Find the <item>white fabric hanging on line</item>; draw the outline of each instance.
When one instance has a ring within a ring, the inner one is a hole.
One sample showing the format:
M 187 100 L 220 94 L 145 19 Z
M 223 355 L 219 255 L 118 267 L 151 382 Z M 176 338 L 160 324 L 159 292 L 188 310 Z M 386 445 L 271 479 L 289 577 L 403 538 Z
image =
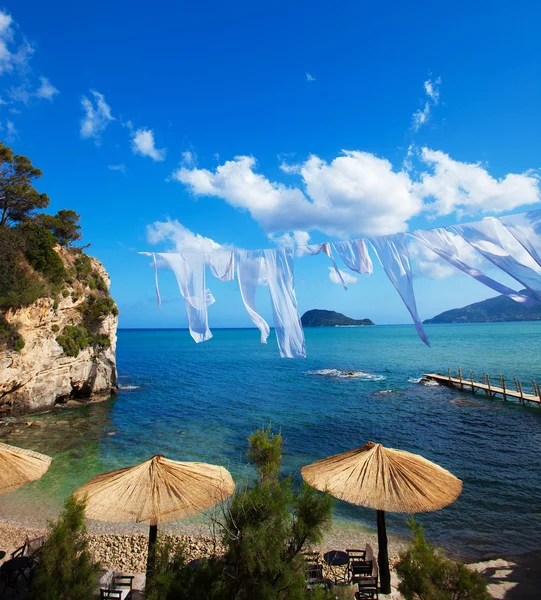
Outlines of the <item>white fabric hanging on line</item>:
M 388 277 L 395 287 L 402 299 L 412 317 L 418 334 L 421 339 L 426 345 L 431 346 L 420 320 L 417 309 L 413 288 L 413 278 L 410 258 L 405 236 L 406 235 L 402 233 L 392 235 L 377 237 L 369 240 L 380 262 Z
M 442 228 L 428 230 L 417 230 L 408 235 L 420 241 L 427 247 L 456 268 L 472 277 L 481 283 L 491 288 L 501 294 L 509 297 L 517 302 L 527 306 L 531 306 L 538 303 L 536 300 L 518 292 L 504 285 L 489 277 L 483 272 L 465 263 L 460 259 L 458 250 L 449 232 Z
M 522 214 L 501 217 L 498 219 L 526 250 L 530 254 L 537 264 L 541 266 L 541 209 Z
M 331 246 L 329 242 L 319 244 L 301 245 L 297 246 L 297 252 L 313 256 L 318 254 L 322 252 L 328 256 L 332 262 L 334 269 L 344 288 L 346 291 L 348 289 L 346 284 L 336 262 L 332 253 Z
M 336 251 L 346 266 L 350 269 L 360 274 L 373 274 L 373 265 L 364 239 L 354 239 L 356 240 L 344 241 L 336 241 L 331 243 L 332 246 Z
M 292 247 L 283 247 L 281 248 L 263 250 L 268 284 L 273 308 L 274 324 L 281 357 L 294 358 L 306 358 L 305 339 L 299 315 L 294 285 L 294 256 Z
M 234 280 L 235 260 L 235 255 L 234 251 L 218 250 L 206 253 L 206 261 L 213 275 L 222 281 L 230 281 Z
M 259 283 L 262 260 L 262 251 L 258 250 L 252 251 L 237 251 L 237 270 L 239 286 L 242 299 L 253 323 L 261 331 L 261 343 L 267 343 L 267 339 L 270 333 L 270 329 L 267 323 L 256 310 L 255 299 L 257 287 Z
M 184 254 L 172 253 L 158 253 L 168 264 L 175 274 L 181 294 L 184 297 L 190 333 L 195 342 L 200 343 L 213 337 L 208 326 L 208 315 L 207 306 L 215 301 L 205 286 L 205 273 L 206 261 L 204 253 L 188 253 Z
M 498 233 L 495 227 L 495 219 L 485 219 L 479 222 L 468 224 L 451 226 L 450 229 L 460 235 L 474 248 L 483 256 L 502 270 L 521 283 L 537 297 L 541 301 L 541 276 L 529 267 L 521 263 L 509 254 L 509 253 L 503 246 Z

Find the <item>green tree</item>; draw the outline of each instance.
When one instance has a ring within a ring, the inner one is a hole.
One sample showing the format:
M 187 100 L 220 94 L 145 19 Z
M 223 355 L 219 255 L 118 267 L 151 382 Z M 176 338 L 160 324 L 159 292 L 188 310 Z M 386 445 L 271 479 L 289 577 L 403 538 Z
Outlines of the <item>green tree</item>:
M 72 495 L 66 501 L 62 512 L 56 523 L 50 523 L 48 536 L 44 545 L 40 562 L 35 577 L 32 582 L 29 596 L 30 600 L 91 600 L 94 596 L 94 592 L 96 585 L 96 576 L 99 571 L 99 563 L 94 562 L 90 551 L 84 518 L 85 502 L 76 500 Z
M 62 246 L 67 247 L 71 246 L 75 242 L 80 240 L 82 236 L 80 232 L 81 227 L 79 223 L 80 219 L 80 215 L 73 210 L 69 209 L 62 209 L 55 215 L 48 215 L 44 214 L 39 216 L 39 222 L 52 232 Z
M 39 193 L 33 186 L 34 180 L 42 177 L 42 171 L 33 166 L 29 158 L 21 155 L 15 155 L 11 148 L 0 142 L 0 227 L 4 227 L 10 223 L 16 223 L 24 220 L 31 216 L 36 209 L 48 207 L 49 199 L 45 193 Z
M 416 523 L 412 517 L 408 522 L 413 538 L 407 549 L 400 554 L 399 561 L 396 566 L 396 571 L 400 579 L 398 590 L 406 600 L 490 600 L 491 596 L 487 593 L 487 583 L 478 572 L 470 570 L 467 566 L 462 563 L 453 561 L 446 557 L 442 551 L 436 549 L 426 539 L 422 525 Z
M 51 283 L 58 284 L 64 280 L 65 274 L 65 268 L 62 260 L 54 248 L 56 241 L 51 232 L 41 225 L 31 221 L 18 224 L 14 229 L 20 232 L 24 241 L 23 251 L 26 258 L 34 270 L 44 275 Z
M 284 478 L 280 476 L 282 438 L 280 434 L 273 434 L 269 428 L 259 430 L 250 436 L 248 456 L 254 464 L 257 474 L 257 479 L 252 486 L 246 487 L 235 494 L 226 512 L 223 527 L 223 542 L 227 549 L 225 560 L 225 572 L 231 598 L 246 600 L 257 597 L 263 600 L 301 599 L 306 597 L 306 583 L 303 557 L 299 554 L 305 545 L 320 542 L 325 527 L 330 523 L 333 502 L 330 496 L 319 493 L 304 483 L 296 493 L 291 478 Z
M 273 434 L 270 429 L 260 429 L 249 437 L 248 456 L 256 468 L 257 478 L 253 484 L 238 490 L 224 509 L 222 518 L 218 523 L 226 555 L 202 561 L 196 570 L 185 566 L 185 556 L 182 549 L 174 553 L 158 552 L 157 566 L 154 577 L 147 587 L 147 600 L 203 600 L 209 598 L 217 600 L 310 600 L 334 598 L 324 588 L 309 593 L 306 588 L 305 564 L 300 552 L 306 545 L 320 541 L 325 527 L 329 524 L 332 513 L 332 498 L 304 485 L 296 492 L 291 478 L 283 478 L 280 473 L 282 458 L 282 439 L 280 434 Z

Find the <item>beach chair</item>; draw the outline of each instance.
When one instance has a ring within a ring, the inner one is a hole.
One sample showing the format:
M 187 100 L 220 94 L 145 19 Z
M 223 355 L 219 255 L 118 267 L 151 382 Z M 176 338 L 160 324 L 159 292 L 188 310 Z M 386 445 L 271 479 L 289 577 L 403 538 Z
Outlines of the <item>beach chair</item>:
M 15 551 L 11 553 L 11 559 L 19 557 L 24 556 L 26 551 L 27 543 L 28 538 L 27 538 L 22 546 L 16 549 Z
M 357 581 L 358 590 L 355 594 L 355 600 L 378 599 L 378 582 L 379 574 L 377 562 L 373 560 L 373 569 L 370 575 L 362 577 Z
M 349 570 L 351 583 L 357 583 L 361 578 L 372 575 L 373 569 L 373 548 L 367 543 L 365 550 L 349 550 L 347 551 L 350 556 Z
M 324 587 L 328 589 L 332 588 L 332 582 L 325 578 L 323 572 L 323 566 L 319 561 L 319 553 L 315 551 L 307 551 L 302 553 L 302 555 L 305 561 L 305 574 L 308 590 L 312 591 L 318 587 Z

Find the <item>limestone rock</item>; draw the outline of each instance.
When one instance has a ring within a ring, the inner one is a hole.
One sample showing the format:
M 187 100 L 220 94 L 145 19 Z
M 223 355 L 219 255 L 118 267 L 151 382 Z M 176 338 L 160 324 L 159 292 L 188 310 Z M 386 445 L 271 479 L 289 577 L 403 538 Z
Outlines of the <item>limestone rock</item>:
M 62 348 L 56 341 L 57 334 L 67 325 L 81 324 L 82 317 L 78 308 L 90 294 L 90 290 L 76 281 L 72 286 L 66 285 L 68 296 L 58 298 L 56 309 L 54 298 L 40 298 L 33 305 L 5 312 L 6 321 L 18 324 L 18 329 L 25 342 L 24 348 L 19 352 L 8 350 L 0 352 L 0 414 L 21 414 L 51 410 L 58 403 L 74 399 L 108 397 L 117 392 L 116 349 L 118 317 L 110 313 L 101 320 L 98 333 L 109 336 L 111 344 L 109 348 L 88 347 L 80 351 L 76 358 L 65 355 Z M 99 261 L 91 257 L 93 269 L 98 272 L 109 288 L 109 275 Z

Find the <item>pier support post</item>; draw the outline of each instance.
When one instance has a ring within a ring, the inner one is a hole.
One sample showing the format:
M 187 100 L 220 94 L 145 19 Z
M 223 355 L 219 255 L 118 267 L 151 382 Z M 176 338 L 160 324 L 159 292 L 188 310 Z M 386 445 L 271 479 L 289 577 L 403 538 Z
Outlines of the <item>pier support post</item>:
M 476 394 L 474 393 L 476 392 L 474 386 L 473 374 L 471 369 L 470 368 L 469 375 L 470 375 L 471 389 L 472 394 Z
M 500 374 L 500 379 L 501 385 L 503 392 L 503 397 L 504 401 L 507 401 L 507 397 L 506 393 L 505 382 L 504 378 L 502 374 Z
M 460 382 L 460 388 L 463 389 L 463 379 L 462 370 L 460 366 L 458 367 L 458 371 Z

